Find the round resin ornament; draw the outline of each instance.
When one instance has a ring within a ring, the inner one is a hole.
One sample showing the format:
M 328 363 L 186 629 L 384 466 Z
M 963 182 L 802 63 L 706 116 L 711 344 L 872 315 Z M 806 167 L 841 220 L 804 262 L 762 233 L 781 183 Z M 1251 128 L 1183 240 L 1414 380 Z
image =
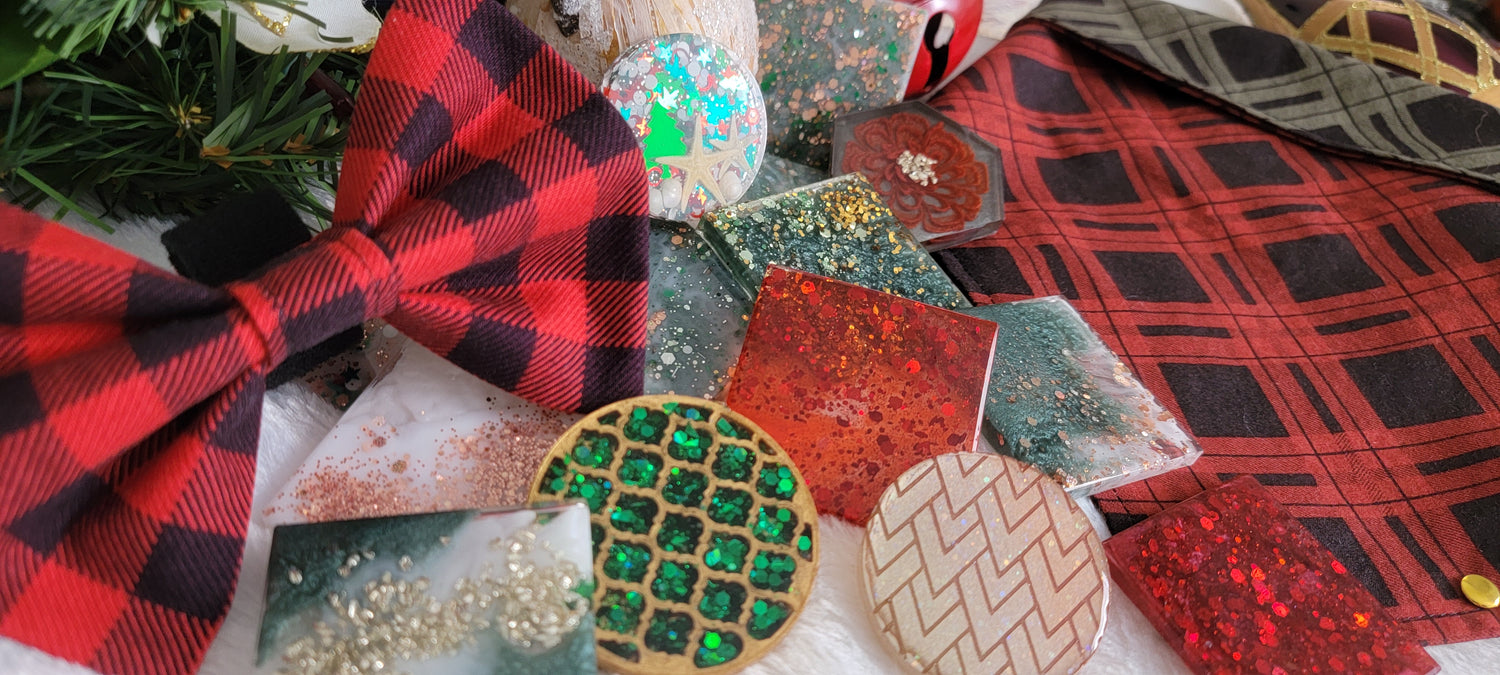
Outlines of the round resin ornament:
M 698 34 L 675 34 L 649 40 L 628 49 L 603 77 L 602 91 L 634 130 L 644 150 L 649 187 L 650 212 L 667 220 L 694 221 L 716 205 L 735 203 L 747 191 L 758 170 L 766 142 L 765 105 L 754 73 L 724 46 Z
M 892 653 L 915 672 L 950 675 L 1074 673 L 1093 655 L 1104 633 L 1109 568 L 1100 541 L 1085 515 L 1057 483 L 1016 459 L 987 453 L 960 452 L 923 460 L 904 473 L 884 493 L 868 523 L 861 557 L 862 581 L 877 628 Z
M 788 631 L 808 597 L 816 573 L 817 517 L 811 494 L 786 453 L 759 427 L 721 404 L 696 398 L 662 395 L 628 399 L 593 412 L 566 432 L 551 449 L 532 488 L 532 500 L 582 499 L 589 504 L 594 545 L 596 633 L 601 669 L 632 675 L 664 673 L 720 673 L 740 670 L 767 653 Z
M 759 33 L 755 0 L 509 0 L 505 4 L 517 17 L 592 82 L 598 84 L 611 64 L 629 46 L 656 36 L 685 33 L 705 35 L 727 46 L 755 73 L 759 54 Z

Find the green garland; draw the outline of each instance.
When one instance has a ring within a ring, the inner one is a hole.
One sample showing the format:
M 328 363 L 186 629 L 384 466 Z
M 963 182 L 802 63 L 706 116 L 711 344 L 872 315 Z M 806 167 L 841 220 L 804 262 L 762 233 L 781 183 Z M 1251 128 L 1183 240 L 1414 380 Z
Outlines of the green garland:
M 102 215 L 124 212 L 157 217 L 201 212 L 229 193 L 272 187 L 299 209 L 325 221 L 331 215 L 323 200 L 333 192 L 348 125 L 337 118 L 330 94 L 307 85 L 318 72 L 353 95 L 368 57 L 348 54 L 258 54 L 235 43 L 235 15 L 223 11 L 219 26 L 203 17 L 191 18 L 190 8 L 223 3 L 219 0 L 98 2 L 120 11 L 67 15 L 81 23 L 43 24 L 42 38 L 58 44 L 59 54 L 82 50 L 0 91 L 0 186 L 11 200 L 33 209 L 49 198 L 106 229 Z M 163 18 L 174 23 L 158 47 L 146 38 L 145 24 Z M 31 4 L 79 9 L 89 0 L 27 0 Z M 100 204 L 101 214 L 80 207 L 80 202 Z

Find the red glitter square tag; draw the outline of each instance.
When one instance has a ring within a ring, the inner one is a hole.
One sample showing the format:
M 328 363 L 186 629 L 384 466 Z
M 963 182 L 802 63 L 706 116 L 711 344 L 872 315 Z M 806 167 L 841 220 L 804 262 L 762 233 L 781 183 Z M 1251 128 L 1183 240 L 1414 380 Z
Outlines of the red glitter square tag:
M 975 449 L 997 328 L 990 322 L 810 273 L 772 266 L 763 281 L 726 403 L 764 428 L 787 450 L 808 482 L 819 511 L 864 524 L 885 488 L 910 466 L 933 455 Z
M 1303 673 L 1424 674 L 1435 672 L 1439 666 L 1407 631 L 1387 615 L 1379 603 L 1313 535 L 1250 476 L 1242 476 L 1170 508 L 1104 541 L 1114 581 L 1147 617 L 1192 670 L 1198 673 L 1288 675 Z

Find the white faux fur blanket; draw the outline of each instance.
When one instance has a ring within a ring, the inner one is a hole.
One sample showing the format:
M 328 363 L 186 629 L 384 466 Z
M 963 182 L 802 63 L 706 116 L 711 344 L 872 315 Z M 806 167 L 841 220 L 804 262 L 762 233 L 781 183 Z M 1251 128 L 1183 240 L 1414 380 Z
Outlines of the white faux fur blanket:
M 265 399 L 256 480 L 254 510 L 235 599 L 226 622 L 206 658 L 201 672 L 230 675 L 251 672 L 263 601 L 270 530 L 262 521 L 263 506 L 294 472 L 338 419 L 338 412 L 298 380 L 270 391 Z M 756 675 L 823 673 L 899 673 L 903 670 L 887 655 L 866 612 L 857 579 L 858 557 L 863 530 L 834 517 L 820 518 L 822 542 L 818 575 L 809 603 L 782 643 L 770 655 L 745 671 Z M 1079 671 L 1084 675 L 1186 675 L 1189 671 L 1135 607 L 1117 593 L 1110 602 L 1105 637 L 1096 655 Z M 74 228 L 131 252 L 160 267 L 171 269 L 158 237 L 168 225 L 158 222 L 121 223 L 110 236 L 76 218 L 65 219 Z M 1500 638 L 1428 648 L 1446 675 L 1476 675 L 1500 673 Z M 86 674 L 92 671 L 0 637 L 0 673 L 49 675 Z M 990 0 L 986 2 L 984 35 L 997 39 L 1037 4 L 1038 0 Z M 1242 9 L 1232 0 L 1171 0 L 1177 4 L 1248 24 Z M 1098 512 L 1086 500 L 1083 505 L 1103 537 L 1107 535 Z M 434 411 L 441 411 L 441 402 L 434 402 Z

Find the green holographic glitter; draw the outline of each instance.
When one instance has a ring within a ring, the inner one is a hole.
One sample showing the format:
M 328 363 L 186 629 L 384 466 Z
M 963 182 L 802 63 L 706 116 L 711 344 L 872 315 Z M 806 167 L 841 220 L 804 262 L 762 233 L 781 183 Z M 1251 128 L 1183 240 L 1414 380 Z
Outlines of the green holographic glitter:
M 690 563 L 680 563 L 664 560 L 660 564 L 656 576 L 651 584 L 651 591 L 657 598 L 668 601 L 687 603 L 691 598 L 698 579 L 698 574 L 694 565 Z
M 1202 451 L 1070 305 L 1056 296 L 966 309 L 964 313 L 995 322 L 999 327 L 985 410 L 987 420 L 1000 437 L 1002 453 L 1031 464 L 1061 483 L 1074 498 L 1092 494 L 1192 464 Z
M 646 647 L 655 651 L 673 654 L 684 654 L 689 643 L 689 635 L 694 627 L 694 621 L 690 615 L 663 610 L 656 610 L 653 614 L 643 640 Z
M 898 222 L 866 179 L 860 174 L 850 174 L 767 198 L 711 211 L 701 221 L 705 237 L 747 293 L 756 295 L 768 265 L 775 264 L 814 273 L 940 307 L 953 308 L 970 306 L 967 300 L 905 226 Z
M 650 230 L 650 286 L 648 299 L 645 392 L 649 394 L 673 393 L 711 398 L 718 395 L 727 383 L 743 340 L 751 308 L 750 301 L 696 230 L 686 224 L 652 219 Z
M 756 639 L 762 639 L 775 633 L 784 623 L 792 613 L 792 609 L 784 603 L 760 599 L 756 599 L 751 606 L 751 615 L 747 628 L 748 635 Z
M 928 11 L 915 6 L 886 0 L 756 0 L 756 8 L 760 23 L 760 80 L 768 123 L 768 146 L 770 153 L 826 171 L 830 163 L 832 120 L 838 115 L 900 103 L 928 21 Z
M 742 639 L 737 635 L 729 632 L 709 630 L 705 631 L 700 641 L 700 645 L 694 656 L 694 664 L 701 668 L 706 668 L 721 665 L 733 660 L 739 656 L 743 647 Z
M 704 617 L 716 621 L 737 622 L 746 596 L 745 588 L 739 584 L 710 578 L 706 583 L 699 606 L 700 611 Z

